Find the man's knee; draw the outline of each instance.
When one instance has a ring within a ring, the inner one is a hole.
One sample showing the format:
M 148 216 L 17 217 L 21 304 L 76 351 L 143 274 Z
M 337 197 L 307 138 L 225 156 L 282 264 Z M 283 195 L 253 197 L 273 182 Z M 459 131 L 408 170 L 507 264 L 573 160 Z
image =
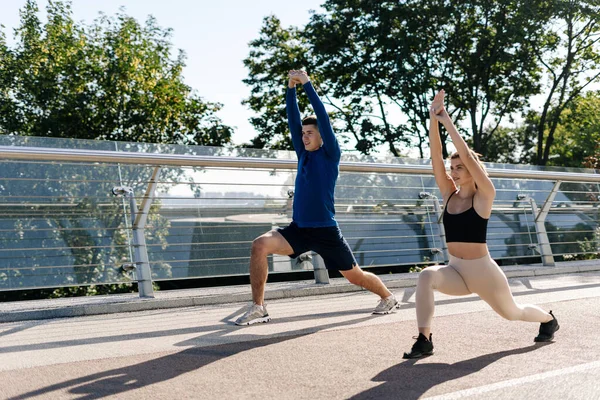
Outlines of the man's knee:
M 251 252 L 253 256 L 266 256 L 272 253 L 269 239 L 263 236 L 261 236 L 253 240 L 251 248 Z
M 354 267 L 350 270 L 344 271 L 340 271 L 349 282 L 355 285 L 362 286 L 362 285 L 364 278 L 364 274 L 366 273 L 356 266 L 352 266 Z

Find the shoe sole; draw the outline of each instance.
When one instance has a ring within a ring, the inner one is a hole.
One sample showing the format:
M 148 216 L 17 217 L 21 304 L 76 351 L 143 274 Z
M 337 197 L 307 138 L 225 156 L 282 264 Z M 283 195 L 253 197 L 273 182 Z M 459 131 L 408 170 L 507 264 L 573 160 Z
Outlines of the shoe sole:
M 547 342 L 551 342 L 554 338 L 554 334 L 560 329 L 560 325 L 558 325 L 556 330 L 554 332 L 550 338 L 546 339 L 542 339 L 534 338 L 534 342 L 540 343 Z
M 266 323 L 270 321 L 271 319 L 271 318 L 267 316 L 268 317 L 259 318 L 243 323 L 237 323 L 236 321 L 236 325 L 241 326 L 246 326 L 258 323 Z
M 374 315 L 386 315 L 394 312 L 395 310 L 393 309 L 399 309 L 400 307 L 400 303 L 397 302 L 397 303 L 388 310 L 382 311 L 375 311 L 371 313 Z
M 432 352 L 420 353 L 416 355 L 405 354 L 403 355 L 403 359 L 417 359 L 426 357 L 430 356 L 434 354 L 434 350 L 430 351 Z
M 392 309 L 390 310 L 376 312 L 372 312 L 373 315 L 386 315 L 394 312 L 394 310 Z

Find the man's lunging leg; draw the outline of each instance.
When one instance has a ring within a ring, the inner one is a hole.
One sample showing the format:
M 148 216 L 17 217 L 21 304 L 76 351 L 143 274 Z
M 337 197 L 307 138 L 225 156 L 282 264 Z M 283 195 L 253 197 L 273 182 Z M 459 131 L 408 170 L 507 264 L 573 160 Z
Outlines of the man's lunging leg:
M 354 265 L 351 270 L 340 270 L 340 273 L 351 283 L 360 286 L 369 291 L 380 296 L 381 300 L 373 312 L 373 314 L 387 314 L 393 311 L 394 307 L 398 307 L 399 304 L 394 295 L 390 292 L 381 279 L 372 273 L 363 271 L 358 265 Z
M 248 325 L 261 322 L 268 322 L 270 319 L 264 303 L 264 297 L 265 287 L 268 275 L 268 264 L 267 257 L 272 254 L 288 255 L 293 253 L 293 249 L 281 234 L 276 231 L 270 231 L 252 241 L 250 267 L 250 279 L 252 291 L 253 304 L 246 313 L 236 320 L 236 325 Z
M 267 258 L 269 254 L 268 249 L 268 240 L 263 235 L 253 241 L 251 250 L 250 267 L 250 280 L 252 292 L 252 298 L 254 303 L 263 306 L 265 285 L 268 277 L 268 263 Z
M 340 273 L 351 283 L 362 287 L 378 295 L 382 298 L 388 297 L 392 294 L 383 283 L 380 278 L 372 273 L 363 271 L 357 264 L 350 270 L 341 270 Z

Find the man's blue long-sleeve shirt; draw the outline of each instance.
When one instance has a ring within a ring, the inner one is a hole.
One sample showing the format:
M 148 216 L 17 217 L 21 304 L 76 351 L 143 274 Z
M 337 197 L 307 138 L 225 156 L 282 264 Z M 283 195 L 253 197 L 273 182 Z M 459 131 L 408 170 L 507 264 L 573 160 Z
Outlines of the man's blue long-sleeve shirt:
M 315 113 L 320 134 L 323 141 L 322 147 L 317 150 L 310 152 L 305 150 L 302 138 L 302 123 L 297 101 L 295 88 L 288 88 L 286 96 L 286 108 L 293 145 L 298 158 L 298 169 L 295 184 L 295 189 L 293 207 L 293 220 L 300 228 L 311 227 L 325 227 L 336 226 L 334 200 L 334 192 L 339 170 L 341 150 L 332 128 L 328 115 L 319 97 L 310 82 L 303 85 Z

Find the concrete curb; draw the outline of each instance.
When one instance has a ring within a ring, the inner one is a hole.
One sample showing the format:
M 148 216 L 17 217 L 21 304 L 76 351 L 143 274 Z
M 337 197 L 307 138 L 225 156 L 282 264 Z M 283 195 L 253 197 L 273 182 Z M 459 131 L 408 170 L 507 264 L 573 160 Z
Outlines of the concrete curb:
M 73 317 L 163 309 L 223 304 L 252 301 L 248 285 L 215 288 L 191 289 L 167 292 L 157 292 L 155 298 L 141 298 L 136 294 L 86 297 L 82 298 L 24 301 L 0 304 L 0 323 Z M 316 284 L 312 281 L 268 283 L 265 293 L 266 300 L 334 294 L 363 291 L 363 288 L 350 284 L 344 278 L 331 279 L 331 284 Z M 526 277 L 571 274 L 600 271 L 600 260 L 592 260 L 588 262 L 577 262 L 561 263 L 553 267 L 531 265 L 527 266 L 502 267 L 508 278 L 522 278 Z M 389 289 L 414 287 L 417 281 L 418 273 L 410 274 L 379 275 Z

